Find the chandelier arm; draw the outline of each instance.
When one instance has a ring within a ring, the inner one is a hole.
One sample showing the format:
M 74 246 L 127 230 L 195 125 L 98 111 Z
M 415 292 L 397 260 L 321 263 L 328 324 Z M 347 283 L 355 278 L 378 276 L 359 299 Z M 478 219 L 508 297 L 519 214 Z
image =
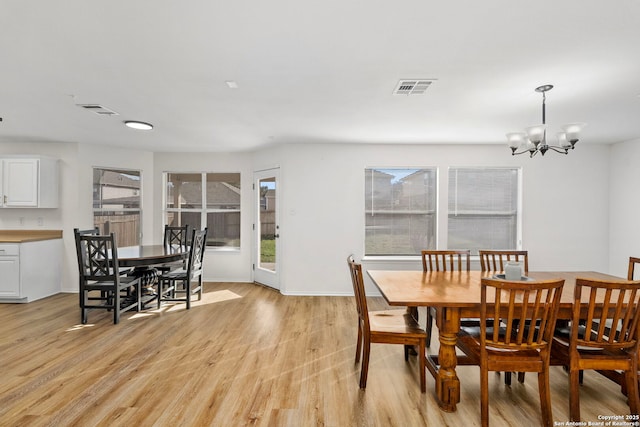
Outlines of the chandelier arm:
M 518 152 L 515 151 L 515 148 L 512 152 L 512 154 L 513 156 L 518 155 L 529 153 L 535 153 L 539 150 L 530 150 L 526 149 L 522 151 Z
M 558 146 L 556 146 L 548 145 L 548 148 L 558 153 L 564 154 L 568 154 L 568 149 Z

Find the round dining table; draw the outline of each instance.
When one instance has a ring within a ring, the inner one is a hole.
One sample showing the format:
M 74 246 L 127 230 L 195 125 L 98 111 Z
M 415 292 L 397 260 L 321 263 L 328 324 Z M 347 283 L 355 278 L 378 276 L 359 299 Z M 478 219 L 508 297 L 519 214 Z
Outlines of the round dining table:
M 175 246 L 167 247 L 163 245 L 140 245 L 136 246 L 119 247 L 117 250 L 118 254 L 118 262 L 120 267 L 131 267 L 152 266 L 158 264 L 162 264 L 181 260 L 187 257 L 189 249 L 183 246 Z
M 141 245 L 137 246 L 117 247 L 118 257 L 118 263 L 120 268 L 132 268 L 128 275 L 138 276 L 141 280 L 142 292 L 142 310 L 149 308 L 148 304 L 157 299 L 157 294 L 150 286 L 156 283 L 158 279 L 158 272 L 153 266 L 168 263 L 185 259 L 189 253 L 189 248 L 182 246 L 148 245 Z

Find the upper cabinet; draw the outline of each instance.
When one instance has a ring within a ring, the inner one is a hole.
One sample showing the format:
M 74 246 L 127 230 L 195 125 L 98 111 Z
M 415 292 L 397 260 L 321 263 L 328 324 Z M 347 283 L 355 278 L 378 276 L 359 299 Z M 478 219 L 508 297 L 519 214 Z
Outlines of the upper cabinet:
M 44 157 L 12 157 L 0 159 L 0 173 L 1 181 L 0 185 L 1 207 L 6 208 L 58 208 L 58 160 Z

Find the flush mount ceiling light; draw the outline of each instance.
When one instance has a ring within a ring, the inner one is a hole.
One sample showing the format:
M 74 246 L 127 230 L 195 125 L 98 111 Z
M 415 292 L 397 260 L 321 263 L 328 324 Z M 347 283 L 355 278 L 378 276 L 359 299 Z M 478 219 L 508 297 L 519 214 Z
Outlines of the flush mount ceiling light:
M 544 156 L 545 152 L 549 150 L 564 154 L 568 154 L 568 150 L 574 148 L 579 139 L 579 132 L 587 125 L 584 123 L 573 123 L 563 126 L 563 132 L 557 133 L 558 145 L 548 145 L 546 138 L 546 114 L 545 110 L 546 92 L 552 89 L 554 85 L 541 85 L 534 90 L 542 93 L 542 124 L 526 128 L 526 133 L 510 133 L 506 134 L 509 147 L 512 151 L 512 155 L 517 155 L 527 153 L 532 157 L 539 152 Z M 516 151 L 521 148 L 523 151 Z
M 152 130 L 154 126 L 150 124 L 145 122 L 137 121 L 125 121 L 124 123 L 127 127 L 138 130 Z

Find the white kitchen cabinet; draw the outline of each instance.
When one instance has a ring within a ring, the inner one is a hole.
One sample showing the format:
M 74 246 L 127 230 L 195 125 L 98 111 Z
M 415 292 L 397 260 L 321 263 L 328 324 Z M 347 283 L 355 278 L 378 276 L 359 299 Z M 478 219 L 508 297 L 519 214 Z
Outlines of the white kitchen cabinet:
M 19 248 L 19 244 L 0 244 L 0 299 L 5 298 L 20 298 L 20 277 Z
M 0 159 L 0 176 L 2 181 L 0 188 L 1 202 L 0 206 L 6 208 L 58 208 L 58 160 L 42 157 L 11 157 Z
M 62 239 L 49 239 L 47 240 L 31 241 L 19 243 L 0 243 L 0 302 L 26 303 L 61 292 L 61 285 Z

